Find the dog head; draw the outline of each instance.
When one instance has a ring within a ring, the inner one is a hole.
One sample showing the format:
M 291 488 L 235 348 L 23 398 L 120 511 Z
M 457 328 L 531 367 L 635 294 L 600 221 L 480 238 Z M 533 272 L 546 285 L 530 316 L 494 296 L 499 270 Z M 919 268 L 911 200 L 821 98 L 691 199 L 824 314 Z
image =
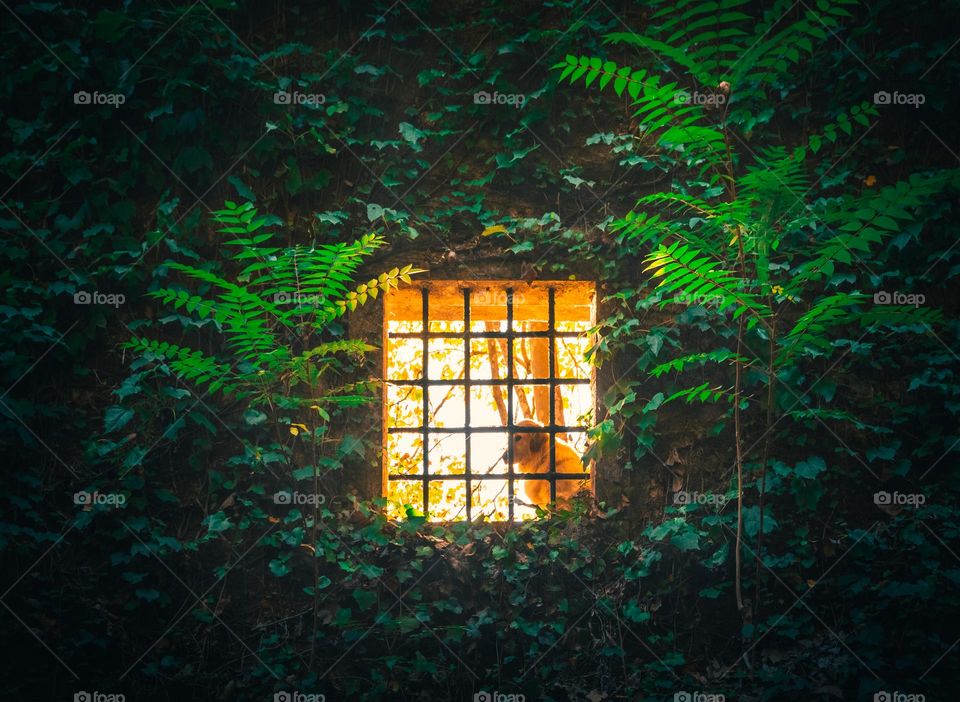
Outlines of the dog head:
M 513 446 L 513 462 L 519 466 L 522 472 L 547 472 L 549 461 L 546 454 L 549 445 L 548 435 L 544 433 L 525 433 L 512 434 L 511 439 Z M 542 427 L 543 425 L 533 420 L 521 420 L 515 424 L 519 427 Z M 508 451 L 505 451 L 503 457 L 505 463 L 508 459 Z

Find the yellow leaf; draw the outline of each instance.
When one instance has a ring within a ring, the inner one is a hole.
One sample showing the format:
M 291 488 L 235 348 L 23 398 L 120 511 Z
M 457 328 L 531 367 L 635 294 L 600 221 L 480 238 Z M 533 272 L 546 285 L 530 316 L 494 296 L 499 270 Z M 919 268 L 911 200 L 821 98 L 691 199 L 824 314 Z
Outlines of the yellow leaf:
M 487 227 L 482 231 L 481 236 L 485 237 L 497 233 L 507 233 L 506 227 L 498 224 Z
M 289 429 L 290 433 L 294 436 L 298 436 L 302 432 L 307 432 L 307 428 L 306 425 L 298 423 L 292 423 Z
M 868 187 L 872 187 L 876 184 L 877 180 L 874 175 L 868 175 L 864 181 L 864 185 Z

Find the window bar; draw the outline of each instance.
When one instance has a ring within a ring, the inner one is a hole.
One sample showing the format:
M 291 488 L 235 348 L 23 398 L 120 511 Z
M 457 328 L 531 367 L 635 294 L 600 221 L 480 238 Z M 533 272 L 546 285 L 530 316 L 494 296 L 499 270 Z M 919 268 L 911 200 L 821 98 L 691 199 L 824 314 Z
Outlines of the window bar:
M 557 387 L 556 380 L 555 358 L 556 352 L 555 321 L 555 290 L 551 286 L 548 290 L 548 330 L 550 334 L 549 339 L 549 423 L 550 427 L 549 434 L 549 467 L 552 474 L 550 481 L 550 501 L 555 504 L 557 489 L 556 464 L 556 419 L 555 414 L 556 392 Z
M 507 350 L 507 381 L 506 385 L 507 399 L 507 419 L 508 437 L 507 441 L 508 469 L 508 522 L 514 522 L 514 508 L 515 494 L 513 463 L 514 456 L 513 452 L 514 444 L 512 431 L 514 426 L 513 391 L 514 370 L 513 361 L 513 289 L 509 287 L 506 291 L 507 312 L 506 310 L 507 336 L 506 346 Z
M 466 517 L 468 522 L 472 521 L 472 484 L 471 479 L 472 475 L 471 458 L 471 425 L 469 384 L 471 368 L 471 346 L 469 333 L 471 323 L 470 300 L 470 289 L 464 289 L 463 294 L 465 334 L 464 341 L 464 358 L 465 362 L 464 371 L 464 413 L 465 439 L 466 512 Z
M 431 482 L 444 481 L 456 481 L 463 482 L 464 478 L 463 474 L 448 475 L 442 474 L 430 475 Z M 473 481 L 495 480 L 503 482 L 504 476 L 500 474 L 475 474 L 472 478 Z M 423 477 L 417 476 L 411 476 L 400 474 L 389 474 L 389 480 L 394 481 L 412 481 L 421 482 Z M 564 479 L 589 479 L 592 475 L 588 472 L 579 472 L 577 473 L 565 473 L 561 474 Z M 550 479 L 550 474 L 543 474 L 542 479 Z
M 422 408 L 423 416 L 422 420 L 423 490 L 424 517 L 429 519 L 429 433 L 427 429 L 429 423 L 429 397 L 428 393 L 429 363 L 429 338 L 427 334 L 428 330 L 429 304 L 429 290 L 425 286 L 422 290 L 422 329 L 423 333 L 422 342 Z
M 472 427 L 468 429 L 464 427 L 435 427 L 427 426 L 425 430 L 429 433 L 456 434 L 503 433 L 504 426 Z M 573 425 L 569 426 L 560 425 L 556 426 L 557 433 L 583 432 L 588 431 L 589 427 L 584 425 Z M 389 433 L 423 433 L 425 427 L 389 427 Z M 519 427 L 515 425 L 509 430 L 514 433 L 544 433 L 544 429 L 539 427 Z
M 474 379 L 467 382 L 462 379 L 432 379 L 429 385 L 436 386 L 468 385 L 472 387 L 483 386 L 501 386 L 509 384 L 511 381 L 504 379 Z M 585 385 L 591 382 L 589 378 L 557 379 L 557 385 Z M 399 386 L 418 386 L 422 385 L 422 380 L 389 379 L 391 384 Z M 541 384 L 545 379 L 534 379 L 537 381 L 531 384 Z
M 498 331 L 477 331 L 470 333 L 462 332 L 443 331 L 426 333 L 427 338 L 463 338 L 468 336 L 472 339 L 479 339 L 490 338 L 503 339 L 508 336 L 508 332 Z M 548 338 L 551 333 L 547 330 L 519 330 L 510 334 L 511 338 Z M 389 332 L 389 338 L 420 338 L 425 334 L 421 332 Z M 584 332 L 574 331 L 567 331 L 563 332 L 555 332 L 554 336 L 558 338 L 576 338 L 582 336 Z

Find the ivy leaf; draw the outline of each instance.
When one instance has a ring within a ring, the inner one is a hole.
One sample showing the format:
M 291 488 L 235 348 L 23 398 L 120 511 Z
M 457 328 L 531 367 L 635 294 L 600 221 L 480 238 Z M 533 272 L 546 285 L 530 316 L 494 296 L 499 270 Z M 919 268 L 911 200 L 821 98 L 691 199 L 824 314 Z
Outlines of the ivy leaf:
M 422 146 L 420 146 L 419 141 L 425 137 L 425 133 L 418 129 L 411 124 L 403 121 L 399 126 L 399 131 L 401 136 L 411 147 L 416 152 L 422 151 Z
M 346 434 L 342 439 L 337 449 L 337 456 L 340 458 L 346 457 L 352 454 L 358 457 L 363 457 L 364 447 L 362 440 L 352 435 Z
M 377 600 L 377 593 L 366 590 L 361 590 L 357 589 L 352 592 L 353 599 L 354 598 L 361 610 L 368 610 L 373 607 Z
M 119 430 L 129 422 L 134 417 L 134 410 L 116 405 L 108 408 L 105 413 L 105 431 L 108 433 Z
M 813 456 L 795 466 L 795 472 L 798 477 L 808 479 L 813 479 L 826 470 L 826 466 L 824 460 L 818 456 Z
M 181 151 L 172 168 L 176 172 L 186 171 L 189 172 L 195 172 L 202 169 L 212 169 L 213 165 L 211 154 L 204 149 L 192 146 L 185 146 Z
M 536 144 L 527 149 L 522 149 L 513 151 L 509 154 L 505 153 L 496 154 L 495 160 L 498 169 L 510 167 L 515 163 L 523 159 L 529 154 L 539 148 L 539 144 Z
M 268 418 L 266 414 L 260 411 L 251 408 L 245 411 L 243 417 L 246 424 L 250 426 L 256 426 L 265 422 Z
M 383 216 L 384 212 L 384 208 L 378 204 L 374 203 L 367 203 L 367 216 L 368 220 L 372 222 L 379 219 Z
M 306 480 L 315 476 L 316 474 L 315 466 L 307 466 L 294 470 L 292 473 L 293 478 L 298 481 Z
M 218 533 L 225 531 L 232 527 L 232 524 L 223 511 L 218 511 L 205 519 L 209 532 Z
M 269 562 L 269 568 L 275 577 L 282 577 L 293 571 L 284 560 L 278 559 L 274 559 Z
M 759 523 L 760 511 L 758 506 L 750 506 L 743 509 L 744 530 L 751 539 L 756 537 L 759 531 Z M 773 532 L 780 526 L 767 506 L 765 510 L 763 525 L 763 531 L 765 535 Z
M 256 196 L 252 190 L 236 175 L 232 175 L 226 179 L 236 189 L 239 196 L 244 199 L 251 202 L 256 202 Z
M 337 225 L 341 224 L 348 219 L 348 213 L 337 210 L 332 211 L 328 211 L 316 213 L 316 218 L 321 222 L 329 224 Z
M 651 617 L 650 612 L 643 610 L 636 602 L 631 600 L 624 605 L 623 611 L 624 615 L 630 622 L 641 623 L 648 621 Z
M 690 528 L 674 535 L 670 538 L 670 543 L 677 548 L 682 551 L 696 550 L 699 546 L 699 535 L 691 526 Z

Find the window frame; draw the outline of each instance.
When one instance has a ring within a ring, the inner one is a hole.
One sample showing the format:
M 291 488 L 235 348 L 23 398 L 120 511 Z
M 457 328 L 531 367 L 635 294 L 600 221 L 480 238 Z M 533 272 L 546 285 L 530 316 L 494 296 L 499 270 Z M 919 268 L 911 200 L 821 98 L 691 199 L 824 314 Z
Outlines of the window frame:
M 596 465 L 575 473 L 557 473 L 556 468 L 557 435 L 572 432 L 585 432 L 591 427 L 580 425 L 557 425 L 555 405 L 558 389 L 564 386 L 589 385 L 594 423 L 598 406 L 595 368 L 591 365 L 589 378 L 557 377 L 557 338 L 581 338 L 583 331 L 557 331 L 557 290 L 564 287 L 583 288 L 583 306 L 588 308 L 591 328 L 597 321 L 597 284 L 593 281 L 529 281 L 488 279 L 474 280 L 455 279 L 416 281 L 412 287 L 420 290 L 420 313 L 421 331 L 405 332 L 389 332 L 391 292 L 385 299 L 381 324 L 383 393 L 381 399 L 382 411 L 380 465 L 382 498 L 390 495 L 389 484 L 395 480 L 421 483 L 423 511 L 429 521 L 430 507 L 429 487 L 432 481 L 455 480 L 465 485 L 467 523 L 474 521 L 474 481 L 505 480 L 508 488 L 507 521 L 486 520 L 490 523 L 517 523 L 515 507 L 517 489 L 521 480 L 548 480 L 550 487 L 550 502 L 556 504 L 557 480 L 586 481 L 591 495 L 596 496 Z M 506 328 L 502 331 L 471 331 L 471 297 L 476 288 L 494 288 L 505 293 Z M 501 386 L 506 390 L 507 422 L 505 426 L 471 427 L 470 388 Z M 507 473 L 474 473 L 471 463 L 471 440 L 474 435 L 505 432 L 507 436 Z M 430 422 L 429 387 L 459 386 L 464 388 L 464 421 L 462 427 L 434 427 Z M 430 331 L 430 310 L 431 293 L 442 287 L 451 285 L 460 290 L 463 297 L 462 331 Z M 463 340 L 464 372 L 461 379 L 429 379 L 429 341 L 438 338 Z M 432 434 L 463 434 L 465 450 L 464 474 L 434 473 L 430 471 L 429 438 Z M 549 395 L 549 422 L 541 427 L 516 426 L 514 388 L 518 386 L 547 386 Z M 414 433 L 422 437 L 423 444 L 420 473 L 414 475 L 391 473 L 386 448 L 389 434 Z M 386 385 L 421 388 L 422 416 L 420 427 L 390 427 L 388 419 L 389 398 Z M 471 378 L 471 340 L 504 339 L 506 347 L 505 378 Z M 516 470 L 514 464 L 514 437 L 523 433 L 546 434 L 549 445 L 549 471 L 530 474 Z M 388 376 L 390 339 L 421 339 L 422 371 L 419 379 L 391 380 Z M 514 354 L 514 339 L 543 338 L 548 340 L 548 377 L 517 378 Z M 515 298 L 518 289 L 547 291 L 547 330 L 516 330 Z M 430 522 L 443 523 L 451 520 L 437 519 Z

